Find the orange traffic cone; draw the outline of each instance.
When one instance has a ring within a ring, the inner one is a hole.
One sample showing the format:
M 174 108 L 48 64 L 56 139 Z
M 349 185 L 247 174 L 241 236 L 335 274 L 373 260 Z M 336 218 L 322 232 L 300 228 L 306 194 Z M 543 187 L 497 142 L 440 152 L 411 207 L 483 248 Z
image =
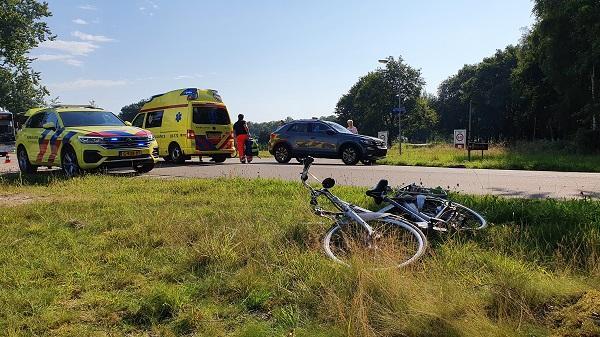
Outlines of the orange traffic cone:
M 5 160 L 5 164 L 7 164 L 11 163 L 11 161 L 9 155 L 10 154 L 6 154 Z

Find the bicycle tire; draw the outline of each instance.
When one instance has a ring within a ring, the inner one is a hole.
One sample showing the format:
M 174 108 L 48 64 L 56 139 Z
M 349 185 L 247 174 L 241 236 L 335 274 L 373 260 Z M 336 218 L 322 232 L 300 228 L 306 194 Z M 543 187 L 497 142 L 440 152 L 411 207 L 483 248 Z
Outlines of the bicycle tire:
M 459 203 L 451 202 L 448 209 L 441 213 L 438 217 L 439 218 L 448 222 L 455 230 L 464 231 L 476 231 L 484 229 L 488 226 L 487 221 L 480 214 L 469 208 Z
M 356 223 L 336 223 L 328 230 L 323 241 L 323 247 L 326 255 L 334 261 L 349 267 L 354 259 L 361 259 L 361 263 L 373 263 L 387 265 L 378 267 L 372 266 L 371 269 L 384 269 L 405 267 L 419 259 L 425 252 L 427 245 L 427 240 L 424 234 L 417 227 L 406 220 L 390 216 L 384 218 L 368 221 L 369 225 L 373 227 L 377 234 L 376 243 L 366 244 L 364 239 L 367 234 L 363 227 Z
M 438 226 L 440 224 L 433 224 L 434 229 L 440 231 L 446 231 L 450 229 L 461 231 L 475 231 L 483 229 L 487 227 L 487 221 L 477 212 L 459 203 L 449 201 L 441 198 L 427 197 L 423 206 L 421 212 L 431 217 L 434 217 L 446 221 L 445 225 L 450 228 L 442 228 Z M 445 208 L 442 212 L 438 207 Z

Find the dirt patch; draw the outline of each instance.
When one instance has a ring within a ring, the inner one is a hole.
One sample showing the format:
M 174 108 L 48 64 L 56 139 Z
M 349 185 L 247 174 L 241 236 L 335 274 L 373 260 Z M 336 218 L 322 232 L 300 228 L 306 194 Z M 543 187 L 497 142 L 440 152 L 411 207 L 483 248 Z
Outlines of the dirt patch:
M 12 207 L 20 205 L 27 204 L 33 202 L 38 198 L 36 197 L 30 196 L 22 194 L 10 194 L 8 195 L 0 195 L 0 207 Z
M 559 337 L 595 337 L 600 336 L 600 291 L 595 290 L 591 290 L 581 296 L 578 301 L 573 304 L 557 310 L 550 315 L 550 319 L 554 329 L 552 336 Z

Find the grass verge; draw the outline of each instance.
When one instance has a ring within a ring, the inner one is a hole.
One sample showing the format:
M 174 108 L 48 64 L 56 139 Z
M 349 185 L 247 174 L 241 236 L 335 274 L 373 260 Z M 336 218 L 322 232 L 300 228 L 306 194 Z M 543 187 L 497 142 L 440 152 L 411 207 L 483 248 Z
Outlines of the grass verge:
M 594 155 L 577 154 L 569 145 L 558 143 L 537 141 L 537 142 L 519 143 L 510 147 L 504 146 L 492 145 L 489 151 L 484 151 L 484 155 L 481 159 L 481 151 L 472 151 L 471 161 L 468 160 L 467 153 L 465 149 L 456 149 L 450 144 L 433 144 L 432 146 L 420 147 L 403 146 L 402 156 L 399 155 L 397 145 L 393 146 L 388 152 L 387 158 L 378 162 L 382 164 L 392 165 L 457 167 L 492 169 L 544 170 L 554 171 L 600 172 L 600 156 Z
M 376 272 L 338 267 L 323 256 L 319 243 L 328 223 L 310 213 L 307 193 L 298 183 L 269 180 L 219 179 L 159 180 L 126 177 L 92 176 L 67 181 L 47 176 L 23 180 L 7 176 L 0 181 L 0 331 L 10 335 L 102 336 L 107 335 L 292 336 L 595 336 L 600 330 L 596 316 L 600 302 L 600 202 L 579 200 L 567 201 L 505 199 L 493 197 L 456 196 L 458 200 L 483 212 L 495 224 L 479 236 L 458 235 L 434 238 L 426 257 L 408 269 Z M 336 187 L 335 193 L 358 204 L 374 207 L 359 188 Z M 1 203 L 6 195 L 28 196 L 31 202 L 10 205 Z

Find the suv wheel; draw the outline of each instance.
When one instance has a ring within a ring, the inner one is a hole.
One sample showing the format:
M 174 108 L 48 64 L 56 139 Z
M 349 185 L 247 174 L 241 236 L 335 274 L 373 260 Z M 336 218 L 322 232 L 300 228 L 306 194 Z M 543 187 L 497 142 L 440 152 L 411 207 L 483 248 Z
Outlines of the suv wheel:
M 275 146 L 274 151 L 274 156 L 277 162 L 282 163 L 288 163 L 291 159 L 292 158 L 291 151 L 287 145 L 283 144 L 279 144 Z
M 72 178 L 77 176 L 81 174 L 81 169 L 78 163 L 77 157 L 73 149 L 68 147 L 62 152 L 61 165 L 62 169 L 64 173 L 68 178 Z
M 183 164 L 186 160 L 184 155 L 183 152 L 180 147 L 177 143 L 174 143 L 169 146 L 169 156 L 172 162 L 176 164 Z
M 353 145 L 348 145 L 343 148 L 341 152 L 342 161 L 347 165 L 354 165 L 358 162 L 360 158 L 360 154 L 358 149 Z
M 37 170 L 37 166 L 31 164 L 29 160 L 28 155 L 24 147 L 20 146 L 17 152 L 17 159 L 19 167 L 21 172 L 29 174 L 35 173 Z

